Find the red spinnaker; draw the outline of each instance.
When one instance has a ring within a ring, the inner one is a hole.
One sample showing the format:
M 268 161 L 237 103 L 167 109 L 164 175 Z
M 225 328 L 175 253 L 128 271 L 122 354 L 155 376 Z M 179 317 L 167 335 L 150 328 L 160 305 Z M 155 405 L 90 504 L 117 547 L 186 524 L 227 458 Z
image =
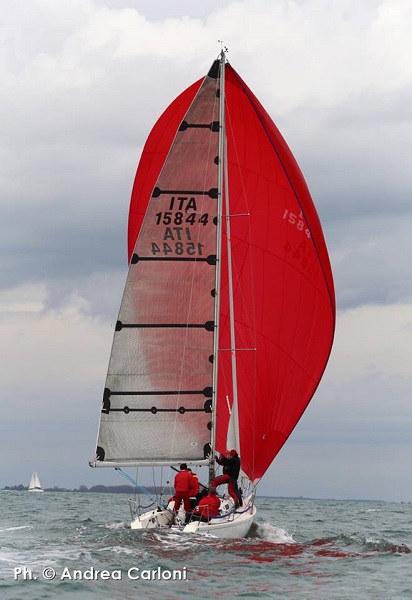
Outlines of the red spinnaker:
M 256 483 L 263 475 L 293 430 L 314 394 L 326 366 L 332 346 L 335 323 L 335 304 L 333 280 L 326 245 L 317 213 L 302 174 L 288 146 L 264 108 L 232 67 L 226 64 L 225 101 L 234 296 L 240 452 L 243 472 Z M 201 79 L 183 92 L 163 113 L 150 134 L 143 151 L 133 187 L 129 218 L 129 260 L 132 253 L 148 202 L 177 130 L 200 85 Z M 230 360 L 231 356 L 225 227 L 223 227 L 217 420 L 216 425 L 216 450 L 222 452 L 226 451 L 229 414 L 226 397 L 232 402 L 233 390 Z

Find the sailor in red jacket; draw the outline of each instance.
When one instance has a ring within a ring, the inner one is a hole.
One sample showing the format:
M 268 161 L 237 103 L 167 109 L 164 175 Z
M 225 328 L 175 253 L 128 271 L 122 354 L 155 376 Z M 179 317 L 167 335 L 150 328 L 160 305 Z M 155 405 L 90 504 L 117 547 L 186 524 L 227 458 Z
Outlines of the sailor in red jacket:
M 219 515 L 220 503 L 220 498 L 216 494 L 216 489 L 212 485 L 209 489 L 208 495 L 201 499 L 197 507 L 193 510 L 192 515 L 192 520 L 198 520 L 206 522 L 209 522 L 210 518 L 214 517 Z
M 197 474 L 192 472 L 192 471 L 189 467 L 188 470 L 192 475 L 191 488 L 191 496 L 195 497 L 199 492 L 200 488 Z
M 191 484 L 190 497 L 190 506 L 191 510 L 195 507 L 197 503 L 200 498 L 200 493 L 199 495 L 200 488 L 197 474 L 193 472 L 190 468 L 186 469 L 192 474 Z
M 192 479 L 192 474 L 187 468 L 187 464 L 183 462 L 180 466 L 180 471 L 176 475 L 174 480 L 175 494 L 175 501 L 174 512 L 178 513 L 182 500 L 184 505 L 184 509 L 186 513 L 190 511 L 190 499 L 191 491 L 193 486 Z

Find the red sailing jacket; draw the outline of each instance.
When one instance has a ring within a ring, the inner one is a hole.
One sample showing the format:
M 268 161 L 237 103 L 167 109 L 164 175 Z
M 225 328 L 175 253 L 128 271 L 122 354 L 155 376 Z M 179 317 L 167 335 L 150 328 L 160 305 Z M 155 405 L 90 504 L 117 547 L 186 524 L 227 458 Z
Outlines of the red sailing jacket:
M 180 493 L 184 494 L 190 492 L 192 485 L 192 474 L 186 470 L 182 470 L 177 473 L 174 480 L 174 485 L 176 493 Z
M 198 477 L 197 475 L 192 473 L 191 488 L 191 495 L 194 496 L 199 493 L 200 488 L 199 484 Z
M 220 498 L 215 494 L 209 494 L 200 500 L 198 506 L 193 510 L 193 514 L 200 514 L 206 517 L 218 516 L 219 512 L 220 504 Z

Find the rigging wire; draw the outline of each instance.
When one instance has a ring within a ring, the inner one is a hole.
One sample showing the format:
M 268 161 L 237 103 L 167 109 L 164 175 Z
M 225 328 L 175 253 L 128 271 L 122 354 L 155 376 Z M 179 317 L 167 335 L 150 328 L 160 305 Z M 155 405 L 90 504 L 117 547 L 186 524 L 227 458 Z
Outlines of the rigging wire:
M 227 105 L 227 120 L 230 133 L 230 137 L 236 161 L 235 165 L 238 170 L 238 174 L 241 184 L 243 193 L 242 194 L 246 207 L 246 216 L 248 216 L 248 232 L 249 254 L 248 258 L 249 268 L 249 284 L 251 292 L 251 314 L 247 309 L 247 305 L 242 287 L 239 283 L 240 282 L 241 274 L 246 264 L 238 265 L 234 260 L 232 265 L 233 271 L 234 287 L 240 296 L 240 301 L 242 308 L 248 316 L 248 322 L 251 323 L 251 329 L 253 336 L 252 346 L 257 349 L 256 324 L 256 304 L 255 300 L 256 296 L 253 273 L 253 269 L 254 259 L 251 233 L 250 214 L 250 203 L 245 184 L 238 148 L 236 142 L 236 137 L 233 130 L 233 125 L 231 112 Z M 253 392 L 251 400 L 253 403 L 253 419 L 256 419 L 257 381 L 257 377 L 252 377 L 253 383 Z M 257 353 L 255 350 L 254 355 L 254 373 L 256 373 L 257 367 Z M 255 443 L 253 438 L 252 443 L 252 464 L 254 464 L 254 451 Z M 255 428 L 253 422 L 250 429 L 254 434 Z

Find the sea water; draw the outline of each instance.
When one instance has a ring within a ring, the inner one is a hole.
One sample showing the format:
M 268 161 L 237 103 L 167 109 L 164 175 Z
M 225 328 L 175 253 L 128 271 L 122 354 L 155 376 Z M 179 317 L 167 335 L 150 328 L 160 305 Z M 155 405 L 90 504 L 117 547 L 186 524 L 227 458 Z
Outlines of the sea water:
M 206 536 L 189 536 L 168 530 L 139 532 L 130 530 L 127 496 L 122 494 L 0 492 L 0 600 L 97 599 L 144 599 L 171 600 L 189 598 L 280 598 L 290 600 L 398 600 L 412 598 L 412 505 L 376 502 L 299 499 L 258 498 L 256 523 L 247 539 L 221 540 Z

